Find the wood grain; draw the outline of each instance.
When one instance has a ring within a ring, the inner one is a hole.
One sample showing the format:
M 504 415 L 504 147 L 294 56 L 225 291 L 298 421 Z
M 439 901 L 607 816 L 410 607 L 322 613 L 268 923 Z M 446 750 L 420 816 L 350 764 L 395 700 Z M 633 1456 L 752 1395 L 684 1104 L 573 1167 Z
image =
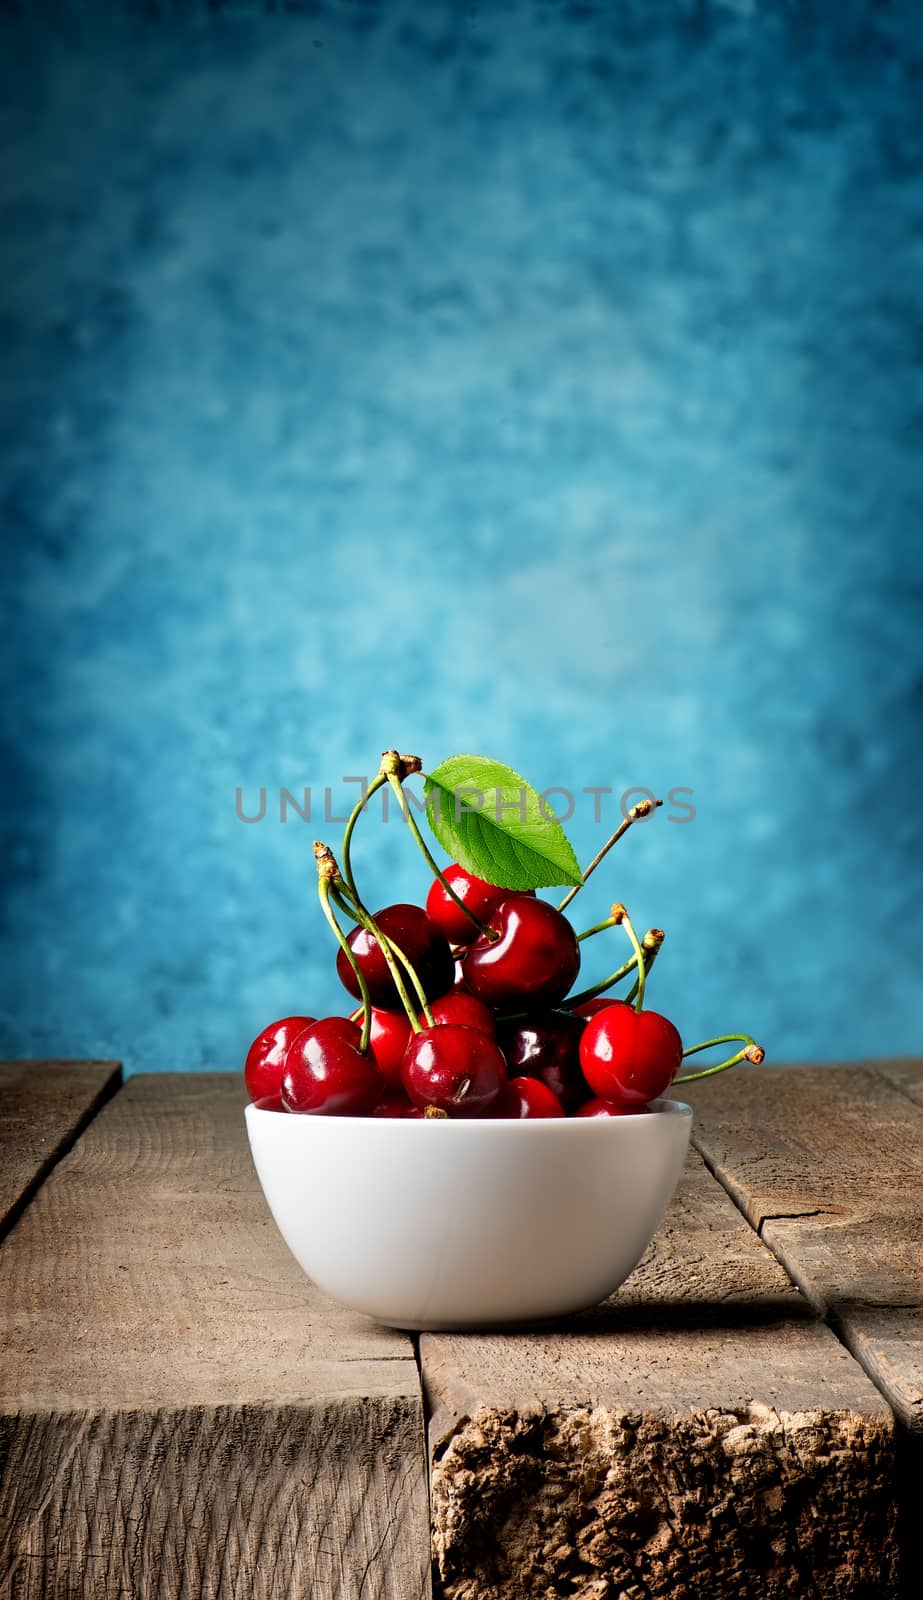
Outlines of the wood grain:
M 518 1334 L 422 1336 L 421 1362 L 430 1410 L 431 1489 L 436 1560 L 446 1600 L 528 1600 L 564 1594 L 584 1600 L 670 1596 L 672 1600 L 724 1600 L 850 1596 L 879 1600 L 896 1592 L 893 1417 L 878 1393 L 753 1233 L 693 1153 L 678 1195 L 645 1260 L 618 1296 L 597 1311 L 544 1330 Z
M 0 1061 L 0 1240 L 4 1237 L 54 1165 L 121 1082 L 121 1068 L 116 1062 Z
M 320 1295 L 297 1268 L 270 1219 L 246 1150 L 240 1085 L 223 1074 L 131 1079 L 54 1171 L 0 1251 L 0 1321 L 5 1349 L 0 1378 L 0 1594 L 22 1600 L 126 1597 L 189 1600 L 288 1596 L 293 1600 L 414 1600 L 429 1593 L 428 1517 L 420 1387 L 412 1348 L 407 1338 L 339 1309 Z
M 825 1316 L 894 1408 L 902 1429 L 898 1439 L 898 1526 L 905 1596 L 915 1599 L 923 1592 L 923 1531 L 919 1512 L 923 1486 L 923 1062 L 903 1060 L 855 1066 L 760 1069 L 690 1086 L 689 1095 L 696 1107 L 696 1141 L 723 1184 L 817 1310 Z
M 917 1104 L 923 1106 L 923 1058 L 903 1058 L 884 1062 L 877 1062 L 873 1064 L 875 1071 L 893 1086 L 899 1089 Z
M 752 1070 L 689 1086 L 696 1113 L 694 1139 L 714 1172 L 814 1307 L 832 1320 L 843 1339 L 912 1433 L 923 1433 L 923 1109 L 893 1077 L 906 1068 L 842 1067 Z

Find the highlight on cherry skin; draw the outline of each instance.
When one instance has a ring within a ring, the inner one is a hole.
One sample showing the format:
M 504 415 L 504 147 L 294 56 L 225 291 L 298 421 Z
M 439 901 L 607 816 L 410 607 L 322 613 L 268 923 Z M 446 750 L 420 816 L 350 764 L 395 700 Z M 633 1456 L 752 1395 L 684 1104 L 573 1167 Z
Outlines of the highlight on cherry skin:
M 402 1074 L 404 1088 L 411 1101 L 421 1108 L 431 1107 L 462 1118 L 479 1116 L 488 1111 L 497 1098 L 507 1079 L 506 1063 L 495 1041 L 480 1030 L 457 1023 L 444 1023 L 422 1029 L 412 1037 L 405 1055 Z
M 663 1094 L 679 1070 L 683 1055 L 682 1040 L 675 1026 L 665 1017 L 653 1011 L 636 1011 L 627 1006 L 610 1006 L 600 1011 L 587 1022 L 580 1043 L 580 1062 L 584 1078 L 598 1097 L 620 1105 L 641 1107 Z
M 370 1115 L 382 1095 L 383 1083 L 370 1055 L 360 1050 L 361 1033 L 355 1023 L 340 1017 L 329 1017 L 316 1022 L 297 1035 L 286 1054 L 281 1083 L 282 1106 L 289 1111 L 333 1115 Z
M 286 1054 L 295 1037 L 317 1020 L 311 1016 L 290 1016 L 269 1024 L 253 1041 L 248 1051 L 245 1063 L 245 1083 L 251 1101 L 261 1103 L 264 1109 L 281 1109 L 281 1082 Z
M 479 932 L 477 924 L 489 917 L 506 891 L 467 871 L 457 863 L 452 863 L 442 871 L 445 883 L 435 878 L 426 899 L 426 912 L 432 924 L 454 945 L 464 945 L 472 942 Z
M 520 893 L 510 893 L 498 903 L 487 922 L 487 930 L 474 941 L 463 960 L 464 981 L 477 997 L 498 1008 L 516 1009 L 516 1002 L 531 1002 L 536 1005 L 553 1006 L 569 992 L 580 968 L 580 949 L 574 928 L 564 915 L 546 902 Z
M 383 935 L 401 950 L 416 972 L 429 999 L 436 998 L 450 988 L 454 979 L 454 961 L 448 941 L 431 921 L 423 908 L 412 904 L 398 903 L 375 913 L 373 920 Z M 400 1009 L 400 998 L 382 945 L 366 928 L 359 926 L 350 934 L 347 942 L 367 984 L 373 1005 L 394 1009 Z M 337 957 L 337 972 L 346 989 L 357 999 L 361 998 L 360 983 L 342 948 Z
M 559 1008 L 550 1010 L 530 1012 L 499 1024 L 498 1041 L 506 1059 L 510 1073 L 514 1078 L 523 1075 L 541 1083 L 568 1113 L 574 1111 L 591 1096 L 591 1091 L 581 1071 L 579 1053 L 585 1021 L 578 1013 Z

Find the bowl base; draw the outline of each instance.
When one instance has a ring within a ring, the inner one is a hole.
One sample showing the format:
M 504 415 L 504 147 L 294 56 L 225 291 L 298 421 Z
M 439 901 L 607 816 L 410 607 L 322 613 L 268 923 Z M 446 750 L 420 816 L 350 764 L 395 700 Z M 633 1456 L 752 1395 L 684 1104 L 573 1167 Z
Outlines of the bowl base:
M 419 1321 L 406 1319 L 390 1319 L 372 1316 L 371 1320 L 382 1326 L 409 1333 L 431 1332 L 436 1333 L 518 1332 L 539 1330 L 556 1325 L 578 1315 L 594 1309 L 605 1301 L 595 1301 L 557 1312 L 546 1312 L 527 1317 L 502 1319 L 461 1317 L 454 1319 L 440 1320 L 436 1319 Z

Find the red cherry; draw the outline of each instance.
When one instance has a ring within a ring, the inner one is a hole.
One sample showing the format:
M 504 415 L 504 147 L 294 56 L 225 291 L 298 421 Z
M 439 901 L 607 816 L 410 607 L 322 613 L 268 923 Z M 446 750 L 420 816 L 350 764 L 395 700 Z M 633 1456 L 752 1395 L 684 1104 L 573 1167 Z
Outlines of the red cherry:
M 356 1024 L 344 1018 L 334 1017 L 321 1020 L 299 1034 L 287 1052 L 281 1085 L 283 1105 L 291 1112 L 327 1115 L 369 1115 L 381 1098 L 383 1083 L 370 1056 L 362 1054 L 358 1048 L 360 1032 Z
M 373 920 L 380 926 L 382 932 L 400 948 L 417 973 L 428 999 L 441 995 L 452 987 L 454 976 L 454 961 L 447 941 L 429 919 L 421 907 L 403 903 L 390 906 L 376 913 Z M 362 927 L 356 927 L 349 936 L 348 942 L 367 982 L 373 1005 L 400 1010 L 401 1003 L 386 961 L 376 938 Z M 341 981 L 351 994 L 360 998 L 359 984 L 344 952 L 340 950 L 337 956 L 337 970 Z
M 455 989 L 431 1003 L 430 1009 L 436 1025 L 458 1024 L 474 1028 L 493 1038 L 496 1030 L 496 1020 L 494 1014 L 483 1002 L 467 991 Z M 421 1013 L 419 1020 L 422 1026 L 427 1026 L 425 1018 Z
M 561 1000 L 571 987 L 580 967 L 580 950 L 573 928 L 566 918 L 547 902 L 522 893 L 510 893 L 502 900 L 488 919 L 488 926 L 500 937 L 492 941 L 483 934 L 472 944 L 463 963 L 465 981 L 472 992 L 487 1003 L 497 1006 L 530 1001 L 550 1006 Z
M 469 945 L 479 933 L 473 922 L 455 902 L 437 877 L 433 882 L 427 897 L 426 910 L 430 919 L 443 935 L 454 944 Z M 444 869 L 444 876 L 458 896 L 479 921 L 485 921 L 508 891 L 491 884 L 469 872 L 456 862 Z
M 280 1095 L 272 1095 L 260 1098 L 252 1102 L 257 1109 L 278 1112 L 283 1112 L 285 1109 Z
M 297 1049 L 303 1034 L 319 1032 L 319 1036 L 326 1039 L 336 1037 L 341 1038 L 357 1047 L 361 1039 L 361 1028 L 359 1022 L 353 1017 L 334 1015 L 310 1022 L 308 1026 L 295 1035 L 287 1053 Z
M 467 1118 L 482 1115 L 497 1097 L 506 1079 L 506 1070 L 503 1056 L 494 1041 L 479 1030 L 456 1023 L 449 1023 L 423 1029 L 412 1037 L 406 1052 L 402 1074 L 404 1087 L 411 1100 L 419 1107 L 435 1106 L 454 1116 Z
M 573 1114 L 577 1117 L 618 1117 L 636 1115 L 643 1112 L 647 1109 L 646 1105 L 620 1105 L 615 1102 L 596 1097 L 586 1102 Z
M 489 1114 L 493 1117 L 516 1120 L 542 1118 L 564 1117 L 564 1109 L 559 1099 L 547 1085 L 535 1077 L 521 1076 L 508 1080 L 502 1087 L 496 1100 L 490 1108 Z
M 404 1054 L 412 1032 L 410 1022 L 404 1012 L 390 1011 L 373 1007 L 371 1012 L 370 1049 L 380 1073 L 389 1086 L 399 1087 L 401 1082 L 401 1070 Z
M 245 1066 L 245 1083 L 251 1101 L 255 1102 L 267 1098 L 278 1100 L 285 1054 L 296 1036 L 317 1019 L 306 1016 L 290 1016 L 270 1024 L 254 1039 L 248 1051 Z
M 611 1005 L 623 1005 L 627 1003 L 623 1000 L 604 996 L 598 996 L 585 1001 L 580 1005 L 573 1008 L 573 1014 L 588 1020 Z
M 598 1096 L 625 1106 L 641 1107 L 662 1094 L 678 1071 L 682 1058 L 682 1040 L 676 1028 L 666 1017 L 651 1011 L 637 1012 L 627 1006 L 616 1005 L 606 1008 L 587 1023 L 580 1045 L 580 1062 L 584 1077 Z
M 499 1024 L 497 1037 L 511 1076 L 526 1075 L 542 1082 L 561 1102 L 566 1112 L 573 1111 L 589 1097 L 589 1090 L 579 1065 L 579 1047 L 585 1024 L 582 1018 L 564 1010 L 553 1010 Z
M 374 1118 L 404 1119 L 419 1115 L 417 1109 L 403 1092 L 398 1090 L 388 1090 L 371 1112 Z

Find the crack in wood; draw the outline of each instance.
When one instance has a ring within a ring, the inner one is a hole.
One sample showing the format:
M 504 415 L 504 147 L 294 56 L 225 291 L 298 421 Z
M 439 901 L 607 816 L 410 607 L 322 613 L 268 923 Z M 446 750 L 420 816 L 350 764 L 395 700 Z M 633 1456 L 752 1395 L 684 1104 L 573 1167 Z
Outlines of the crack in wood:
M 35 1062 L 0 1062 L 0 1116 L 3 1128 L 3 1148 L 0 1154 L 0 1240 L 1 1244 L 60 1162 L 71 1152 L 82 1134 L 124 1083 L 120 1062 Z
M 824 1215 L 835 1216 L 843 1215 L 841 1210 L 828 1208 L 815 1208 L 795 1211 L 769 1213 L 762 1215 L 755 1231 L 759 1237 L 763 1238 L 763 1231 L 767 1223 L 786 1220 L 800 1220 L 806 1218 L 812 1218 Z M 726 1192 L 731 1193 L 730 1188 Z

